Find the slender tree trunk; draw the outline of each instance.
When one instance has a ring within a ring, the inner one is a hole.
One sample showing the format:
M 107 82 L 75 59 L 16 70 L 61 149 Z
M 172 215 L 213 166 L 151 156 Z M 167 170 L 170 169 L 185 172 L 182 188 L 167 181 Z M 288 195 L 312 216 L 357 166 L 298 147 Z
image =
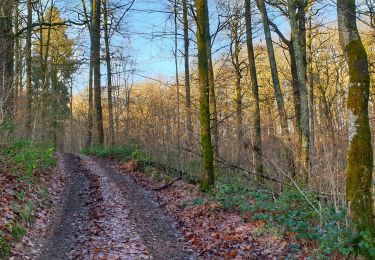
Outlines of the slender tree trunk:
M 219 158 L 219 127 L 218 120 L 217 101 L 216 97 L 215 84 L 214 71 L 212 57 L 212 47 L 210 30 L 209 23 L 209 16 L 208 5 L 206 4 L 206 14 L 207 20 L 206 18 L 207 38 L 208 38 L 207 45 L 208 68 L 209 78 L 209 95 L 210 109 L 210 113 L 212 116 L 212 131 L 213 143 L 214 155 Z
M 93 0 L 92 9 L 92 34 L 93 56 L 93 72 L 94 94 L 94 103 L 96 118 L 97 145 L 103 145 L 104 143 L 103 117 L 102 112 L 101 89 L 100 61 L 100 28 L 101 4 L 101 0 Z
M 190 146 L 192 145 L 193 137 L 192 112 L 191 109 L 191 100 L 190 79 L 189 56 L 189 32 L 188 15 L 188 11 L 187 0 L 182 0 L 183 10 L 183 16 L 184 38 L 184 51 L 185 73 L 185 86 L 186 104 L 185 102 L 186 110 L 186 121 L 187 137 L 189 146 Z
M 345 55 L 349 70 L 349 86 L 347 102 L 348 114 L 349 138 L 349 144 L 347 164 L 346 191 L 346 196 L 348 207 L 348 215 L 358 232 L 365 231 L 370 231 L 375 237 L 375 227 L 373 214 L 372 183 L 373 155 L 368 110 L 370 79 L 367 54 L 359 35 L 356 23 L 356 9 L 355 0 L 337 0 L 338 12 L 338 24 L 340 44 Z
M 21 42 L 20 37 L 16 37 L 15 40 L 15 51 L 14 55 L 15 59 L 15 65 L 14 82 L 14 86 L 15 104 L 19 103 L 18 102 L 18 98 L 21 93 L 21 86 L 22 84 L 20 82 L 22 78 L 22 73 L 21 69 L 22 65 L 21 44 Z M 19 1 L 17 0 L 15 4 L 15 8 L 14 27 L 14 31 L 15 33 L 19 31 L 19 24 L 20 14 L 19 5 Z
M 178 57 L 178 22 L 177 24 L 178 18 L 178 13 L 177 4 L 178 6 L 177 0 L 175 0 L 174 3 L 174 41 L 175 47 L 174 51 L 175 65 L 176 82 L 177 94 L 177 136 L 178 158 L 178 164 L 180 167 L 181 159 L 181 141 L 180 134 L 181 136 L 180 125 L 180 85 L 179 78 Z
M 106 58 L 107 72 L 107 86 L 108 102 L 109 136 L 109 142 L 112 147 L 115 143 L 114 128 L 113 105 L 112 93 L 113 88 L 112 83 L 112 74 L 111 63 L 110 44 L 109 34 L 108 21 L 108 6 L 107 0 L 103 0 L 103 9 L 104 15 L 103 13 L 104 23 L 104 33 Z
M 293 92 L 293 98 L 295 117 L 295 124 L 297 133 L 299 149 L 300 151 L 301 146 L 302 142 L 302 138 L 301 119 L 301 110 L 300 91 L 300 87 L 299 83 L 298 78 L 295 54 L 294 52 L 294 48 L 293 41 L 290 41 L 288 46 L 289 56 L 290 54 L 291 72 L 291 77 L 292 77 L 291 81 Z
M 236 108 L 237 128 L 237 162 L 240 163 L 241 161 L 242 154 L 243 150 L 243 119 L 242 108 L 243 110 L 242 101 L 242 97 L 241 74 L 238 70 L 238 68 L 237 67 L 236 76 Z M 238 57 L 235 58 L 238 60 Z
M 257 0 L 258 9 L 259 9 L 262 16 L 264 30 L 267 48 L 273 84 L 279 116 L 282 130 L 282 134 L 283 138 L 286 143 L 286 147 L 284 146 L 285 155 L 288 165 L 289 171 L 293 177 L 295 174 L 295 165 L 292 152 L 290 148 L 291 141 L 288 126 L 287 117 L 285 109 L 284 102 L 281 90 L 276 61 L 272 40 L 268 19 L 268 16 L 264 0 Z
M 310 146 L 310 134 L 309 117 L 308 100 L 306 78 L 306 51 L 302 50 L 307 47 L 301 44 L 306 36 L 300 35 L 307 30 L 301 31 L 301 26 L 298 22 L 296 14 L 296 5 L 294 0 L 288 0 L 288 5 L 290 21 L 291 28 L 292 34 L 292 40 L 294 48 L 294 54 L 296 61 L 296 65 L 297 73 L 300 89 L 301 123 L 302 136 L 301 143 L 301 147 L 300 160 L 302 165 L 301 170 L 302 179 L 306 185 L 309 177 L 308 175 L 310 168 L 309 158 L 310 152 L 309 150 Z M 298 7 L 300 13 L 305 11 L 301 11 Z M 303 4 L 299 3 L 300 7 Z M 305 20 L 303 18 L 303 23 Z M 302 26 L 305 28 L 305 25 Z
M 217 158 L 220 156 L 219 149 L 220 142 L 219 137 L 219 127 L 218 120 L 217 101 L 215 87 L 215 82 L 213 66 L 212 58 L 211 53 L 211 40 L 209 40 L 209 47 L 208 56 L 209 78 L 209 83 L 210 109 L 210 113 L 212 116 L 212 126 L 213 144 L 214 154 Z
M 89 73 L 88 94 L 88 131 L 87 133 L 85 147 L 88 148 L 90 147 L 92 143 L 93 121 L 93 41 L 92 36 L 93 38 L 92 31 L 92 15 L 89 19 L 88 15 L 86 5 L 84 0 L 82 0 L 82 6 L 85 18 L 88 23 L 88 27 L 90 39 L 90 50 L 89 69 Z M 91 6 L 93 5 L 92 1 L 94 0 L 90 0 L 91 2 Z
M 308 34 L 306 46 L 307 48 L 307 58 L 308 74 L 309 94 L 309 98 L 310 132 L 310 162 L 311 166 L 310 171 L 312 171 L 312 161 L 314 157 L 315 151 L 315 117 L 314 102 L 315 104 L 314 95 L 314 79 L 313 56 L 313 52 L 312 43 L 313 39 L 312 30 L 312 17 L 310 16 L 308 20 Z
M 243 122 L 242 105 L 242 94 L 241 77 L 242 79 L 239 57 L 241 51 L 240 44 L 239 19 L 238 14 L 235 14 L 235 17 L 233 17 L 233 21 L 231 24 L 231 39 L 230 48 L 231 60 L 235 73 L 235 82 L 236 96 L 235 100 L 236 116 L 236 136 L 237 138 L 236 143 L 237 147 L 236 158 L 238 165 L 241 161 L 241 158 L 243 150 L 243 131 L 242 127 Z
M 199 89 L 200 95 L 199 99 L 200 103 L 200 113 L 201 135 L 201 142 L 203 162 L 203 175 L 201 179 L 201 189 L 205 191 L 209 190 L 214 185 L 215 177 L 213 162 L 213 149 L 211 141 L 210 114 L 209 97 L 209 59 L 208 54 L 209 52 L 208 47 L 210 44 L 208 13 L 207 0 L 196 0 L 197 20 L 197 29 L 198 62 L 199 82 Z
M 32 30 L 31 26 L 32 22 L 32 4 L 31 0 L 27 0 L 26 5 L 27 3 L 27 20 L 26 41 L 25 51 L 26 71 L 26 122 L 25 129 L 26 127 L 26 132 L 29 137 L 32 136 L 32 84 L 32 80 L 31 76 L 32 70 L 31 66 L 32 66 L 31 48 L 32 40 L 31 38 L 32 34 Z
M 251 0 L 245 0 L 245 12 L 246 24 L 247 44 L 247 48 L 249 64 L 249 68 L 251 83 L 251 88 L 254 101 L 253 113 L 254 127 L 254 142 L 253 147 L 255 163 L 255 171 L 258 173 L 263 173 L 262 148 L 261 124 L 260 111 L 259 93 L 258 88 L 259 90 L 257 75 L 253 43 L 252 23 L 252 19 Z

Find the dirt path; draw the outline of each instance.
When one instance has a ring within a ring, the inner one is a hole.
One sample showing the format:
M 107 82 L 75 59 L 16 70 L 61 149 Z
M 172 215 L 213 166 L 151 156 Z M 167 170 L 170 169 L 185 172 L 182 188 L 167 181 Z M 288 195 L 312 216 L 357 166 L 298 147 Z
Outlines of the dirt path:
M 107 166 L 105 161 L 101 161 L 85 156 L 78 156 L 67 154 L 62 157 L 64 169 L 70 177 L 65 201 L 61 209 L 57 211 L 54 223 L 51 224 L 49 233 L 39 259 L 150 259 L 196 259 L 193 255 L 186 250 L 186 245 L 170 219 L 164 213 L 147 191 L 137 185 L 126 176 Z

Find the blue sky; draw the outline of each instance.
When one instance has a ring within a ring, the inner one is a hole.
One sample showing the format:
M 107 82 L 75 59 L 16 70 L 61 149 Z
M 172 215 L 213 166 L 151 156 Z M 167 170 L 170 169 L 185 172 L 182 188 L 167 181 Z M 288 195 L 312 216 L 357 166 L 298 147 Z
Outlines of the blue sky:
M 173 33 L 174 27 L 173 21 L 168 13 L 171 9 L 167 0 L 136 0 L 131 10 L 127 15 L 125 29 L 129 38 L 130 39 L 126 39 L 121 36 L 116 36 L 112 41 L 112 45 L 117 46 L 124 46 L 124 55 L 130 55 L 135 62 L 136 75 L 134 77 L 134 81 L 139 82 L 146 80 L 147 77 L 160 79 L 171 84 L 175 81 L 175 66 L 173 53 L 174 49 L 174 35 L 164 36 L 160 36 L 162 32 Z M 76 40 L 79 46 L 77 53 L 79 58 L 87 60 L 88 58 L 89 41 L 87 32 L 73 27 L 69 29 L 69 35 Z M 88 71 L 86 62 L 80 69 L 75 78 L 75 93 L 79 93 L 88 83 Z M 73 10 L 81 10 L 82 8 L 79 0 L 66 0 L 57 2 L 63 16 Z M 181 53 L 178 62 L 180 73 L 183 73 L 183 59 Z M 209 0 L 210 11 L 215 18 L 214 0 Z M 105 65 L 101 70 L 103 86 L 105 85 L 106 77 Z M 179 40 L 179 50 L 182 51 L 183 47 L 182 39 Z M 120 1 L 128 4 L 128 0 L 111 0 L 114 2 Z M 70 15 L 64 18 L 74 19 L 75 15 Z M 213 27 L 216 26 L 214 18 L 211 22 Z M 182 33 L 182 27 L 179 32 Z
M 173 19 L 168 19 L 171 8 L 167 0 L 135 0 L 135 3 L 126 18 L 126 24 L 124 28 L 127 32 L 128 39 L 121 36 L 117 36 L 112 40 L 112 45 L 124 47 L 124 55 L 129 56 L 135 61 L 135 66 L 136 74 L 133 79 L 137 82 L 146 80 L 142 75 L 146 77 L 155 78 L 171 83 L 175 82 L 175 68 L 173 52 L 174 48 L 174 40 L 173 35 L 165 36 L 161 36 L 162 32 L 173 33 L 174 28 Z M 70 30 L 70 35 L 75 38 L 81 47 L 79 47 L 79 57 L 88 59 L 89 40 L 86 33 L 78 35 L 77 32 L 83 30 L 70 29 Z M 77 74 L 75 78 L 75 88 L 77 93 L 87 85 L 88 73 L 86 63 Z M 62 10 L 62 14 L 69 13 L 69 10 L 81 10 L 81 1 L 73 0 L 61 0 L 59 6 Z M 214 31 L 217 25 L 216 17 L 215 0 L 208 0 L 209 4 L 211 31 Z M 283 31 L 288 30 L 289 26 L 285 23 L 285 19 L 277 18 L 276 22 Z M 214 45 L 213 50 L 222 44 L 222 40 L 226 35 L 222 35 Z M 178 63 L 181 74 L 183 71 L 183 59 L 181 53 Z M 106 79 L 105 66 L 102 67 L 102 81 L 104 86 Z M 332 19 L 327 18 L 331 21 L 334 20 L 335 12 L 325 10 Z M 262 37 L 262 30 L 260 27 L 259 35 L 255 41 L 260 42 Z M 108 0 L 115 2 L 128 3 L 129 0 Z M 181 38 L 179 44 L 180 52 L 183 48 L 183 43 Z M 270 12 L 271 20 L 273 17 L 272 11 Z M 181 27 L 179 32 L 182 33 Z

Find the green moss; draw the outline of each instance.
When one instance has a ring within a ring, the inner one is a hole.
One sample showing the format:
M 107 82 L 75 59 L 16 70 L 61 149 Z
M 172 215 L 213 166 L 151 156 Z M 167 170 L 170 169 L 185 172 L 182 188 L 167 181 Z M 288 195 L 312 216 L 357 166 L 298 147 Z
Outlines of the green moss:
M 209 64 L 208 49 L 210 41 L 208 17 L 207 4 L 207 0 L 197 0 L 196 2 L 198 30 L 197 35 L 198 59 L 199 88 L 200 96 L 199 100 L 200 104 L 200 112 L 201 136 L 201 143 L 203 163 L 203 173 L 201 179 L 201 183 L 200 187 L 202 191 L 208 191 L 214 184 L 215 176 L 213 162 L 213 150 L 211 136 L 209 98 Z
M 375 230 L 373 216 L 373 201 L 371 191 L 371 186 L 373 162 L 373 155 L 371 139 L 371 131 L 369 123 L 368 111 L 368 107 L 370 80 L 367 55 L 360 39 L 349 43 L 346 48 L 346 54 L 349 70 L 350 82 L 347 105 L 350 116 L 348 124 L 353 126 L 350 130 L 350 140 L 348 153 L 346 191 L 348 206 L 348 215 L 359 233 L 363 231 L 368 231 L 375 236 Z

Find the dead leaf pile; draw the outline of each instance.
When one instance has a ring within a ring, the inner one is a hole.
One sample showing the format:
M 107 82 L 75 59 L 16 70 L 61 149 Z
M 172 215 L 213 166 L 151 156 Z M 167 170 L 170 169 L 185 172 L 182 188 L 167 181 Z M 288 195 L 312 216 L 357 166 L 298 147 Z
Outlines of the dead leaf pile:
M 207 199 L 199 203 L 193 203 L 198 198 L 205 198 L 205 195 L 200 192 L 195 185 L 188 184 L 183 181 L 179 181 L 170 187 L 154 193 L 160 205 L 164 207 L 165 211 L 174 218 L 187 240 L 199 254 L 202 259 L 277 259 L 290 257 L 291 253 L 288 246 L 292 241 L 286 237 L 282 238 L 267 234 L 262 234 L 262 229 L 265 223 L 261 221 L 246 222 L 242 216 L 236 212 L 230 212 L 224 211 L 222 206 L 218 203 Z M 117 169 L 133 178 L 135 182 L 144 187 L 150 189 L 161 184 L 155 181 L 148 175 L 144 173 L 135 171 L 134 162 L 113 166 Z M 308 257 L 294 253 L 293 257 L 297 259 L 304 259 Z

